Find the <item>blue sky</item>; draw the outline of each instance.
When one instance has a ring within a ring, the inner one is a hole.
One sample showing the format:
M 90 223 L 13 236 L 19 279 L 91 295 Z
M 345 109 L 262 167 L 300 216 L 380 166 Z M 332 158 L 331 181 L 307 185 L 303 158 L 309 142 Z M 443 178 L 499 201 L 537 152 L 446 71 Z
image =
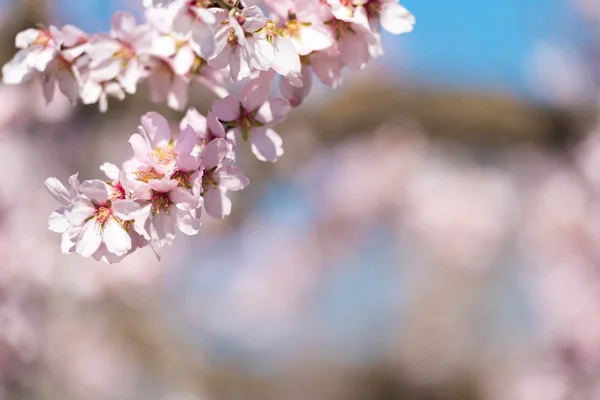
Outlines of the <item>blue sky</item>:
M 561 40 L 560 33 L 572 30 L 573 25 L 564 0 L 405 0 L 401 2 L 417 16 L 417 26 L 413 33 L 397 37 L 386 36 L 384 41 L 390 65 L 404 74 L 405 78 L 412 81 L 489 90 L 502 90 L 526 96 L 530 94 L 524 75 L 525 64 L 538 42 L 544 39 Z M 87 30 L 93 31 L 106 30 L 111 13 L 122 7 L 123 2 L 119 0 L 58 0 L 60 13 L 56 18 L 62 22 L 76 22 Z
M 389 39 L 393 41 L 392 48 L 404 45 L 407 56 L 394 60 L 399 66 L 408 70 L 412 78 L 429 82 L 440 82 L 446 84 L 487 88 L 501 88 L 519 92 L 527 92 L 524 74 L 525 64 L 538 42 L 547 39 L 560 40 L 556 33 L 562 25 L 570 26 L 568 9 L 563 0 L 461 0 L 457 1 L 441 0 L 406 0 L 402 3 L 417 16 L 416 30 L 411 34 Z

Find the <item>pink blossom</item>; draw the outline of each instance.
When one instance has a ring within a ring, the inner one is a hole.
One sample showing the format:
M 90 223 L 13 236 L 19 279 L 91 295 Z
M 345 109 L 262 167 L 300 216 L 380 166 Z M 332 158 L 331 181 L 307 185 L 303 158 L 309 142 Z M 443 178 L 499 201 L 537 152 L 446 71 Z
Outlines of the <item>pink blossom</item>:
M 44 72 L 49 63 L 55 58 L 60 45 L 55 39 L 55 35 L 58 34 L 58 29 L 52 26 L 46 29 L 28 29 L 19 33 L 16 37 L 15 42 L 16 47 L 21 49 L 10 62 L 5 65 L 2 70 L 4 83 L 11 84 L 15 84 L 23 82 L 37 72 Z
M 275 162 L 283 153 L 282 138 L 271 128 L 286 118 L 292 107 L 298 107 L 311 92 L 313 72 L 324 84 L 335 87 L 341 83 L 343 67 L 359 70 L 372 58 L 382 54 L 380 25 L 395 33 L 408 32 L 415 21 L 411 14 L 392 0 L 362 0 L 353 2 L 338 0 L 301 1 L 297 0 L 265 1 L 275 19 L 268 19 L 258 6 L 239 1 L 144 0 L 145 22 L 138 25 L 131 14 L 119 11 L 112 16 L 110 32 L 90 36 L 72 26 L 29 29 L 17 35 L 16 44 L 21 50 L 3 67 L 4 83 L 20 83 L 35 76 L 41 80 L 47 101 L 51 100 L 57 87 L 72 103 L 80 98 L 84 104 L 98 103 L 102 112 L 107 111 L 109 95 L 123 101 L 127 93 L 133 94 L 142 80 L 148 80 L 151 99 L 182 111 L 187 104 L 189 84 L 197 80 L 219 97 L 205 118 L 192 107 L 181 122 L 179 132 L 172 132 L 168 121 L 158 113 L 150 112 L 143 116 L 139 132 L 129 137 L 134 155 L 121 167 L 106 162 L 101 166 L 109 181 L 86 181 L 80 185 L 74 177 L 69 191 L 53 178 L 46 185 L 63 206 L 50 216 L 50 229 L 63 234 L 63 252 L 87 255 L 106 262 L 114 262 L 148 244 L 156 251 L 173 241 L 177 230 L 189 235 L 199 232 L 201 207 L 212 217 L 222 218 L 230 214 L 232 205 L 227 192 L 244 189 L 249 181 L 235 164 L 238 145 L 247 140 L 254 155 L 261 161 Z M 243 81 L 240 95 L 229 94 L 228 77 L 235 82 Z M 281 97 L 270 98 L 274 78 L 278 75 Z
M 124 91 L 131 94 L 136 92 L 138 81 L 143 77 L 143 68 L 140 57 L 149 54 L 151 50 L 151 31 L 147 25 L 137 25 L 133 16 L 124 12 L 116 12 L 112 18 L 110 36 L 98 35 L 92 38 L 87 53 L 91 60 L 89 66 L 89 78 L 95 82 L 105 82 L 116 80 L 120 83 Z
M 232 162 L 235 162 L 234 141 L 233 134 L 227 134 L 226 130 L 214 112 L 209 112 L 206 117 L 201 114 L 194 108 L 190 108 L 180 123 L 180 128 L 183 129 L 189 125 L 196 133 L 202 145 L 205 146 L 211 141 L 218 138 L 227 140 L 228 151 L 226 157 L 226 159 Z
M 244 189 L 249 183 L 248 179 L 238 167 L 226 164 L 226 156 L 230 150 L 225 139 L 216 138 L 208 143 L 203 153 L 202 164 L 204 171 L 202 178 L 203 195 L 205 208 L 208 214 L 215 218 L 223 218 L 231 213 L 232 206 L 231 201 L 227 195 L 227 190 L 236 191 Z
M 141 134 L 134 134 L 129 138 L 135 155 L 132 165 L 136 166 L 138 179 L 146 180 L 142 176 L 150 176 L 156 179 L 160 179 L 166 175 L 170 175 L 178 171 L 194 171 L 198 169 L 200 162 L 198 155 L 195 149 L 197 142 L 196 132 L 190 126 L 183 129 L 177 138 L 173 138 L 168 121 L 161 114 L 151 112 L 142 117 Z
M 136 216 L 135 226 L 138 232 L 143 232 L 144 236 L 151 241 L 152 246 L 159 248 L 171 244 L 177 229 L 187 235 L 194 235 L 198 233 L 201 223 L 195 212 L 202 204 L 202 198 L 193 194 L 190 190 L 179 186 L 179 181 L 164 178 L 160 180 L 152 179 L 148 183 L 142 182 L 137 186 L 132 198 L 140 204 L 141 210 Z
M 334 39 L 329 29 L 324 25 L 323 15 L 327 15 L 327 5 L 317 2 L 307 2 L 288 0 L 272 0 L 266 2 L 282 20 L 286 20 L 282 30 L 287 34 L 294 45 L 299 55 L 305 56 L 315 51 L 323 50 L 334 44 Z
M 118 258 L 127 254 L 131 247 L 131 239 L 129 235 L 127 221 L 133 220 L 135 212 L 139 209 L 138 204 L 130 200 L 120 199 L 111 200 L 112 190 L 110 186 L 99 180 L 84 181 L 78 188 L 80 192 L 73 199 L 72 195 L 76 182 L 71 182 L 71 191 L 68 199 L 66 191 L 52 178 L 45 183 L 49 189 L 67 208 L 56 212 L 53 227 L 55 231 L 63 231 L 63 252 L 68 253 L 75 252 L 85 257 L 93 256 L 98 259 L 104 259 L 110 253 Z M 60 216 L 63 211 L 67 224 Z M 68 200 L 69 204 L 65 204 Z
M 253 68 L 262 70 L 266 70 L 270 68 L 270 60 L 263 57 L 265 56 L 255 52 L 256 40 L 255 36 L 260 29 L 264 28 L 267 21 L 261 10 L 255 6 L 245 8 L 244 14 L 236 18 L 222 10 L 216 14 L 217 18 L 217 25 L 222 26 L 216 32 L 216 45 L 215 56 L 209 60 L 209 65 L 218 69 L 229 66 L 230 77 L 235 81 L 241 80 L 250 76 Z
M 41 76 L 46 101 L 50 102 L 54 95 L 55 87 L 58 86 L 60 91 L 72 102 L 76 102 L 79 96 L 79 71 L 76 65 L 76 60 L 83 52 L 87 43 L 87 35 L 71 25 L 67 25 L 60 30 L 51 25 L 48 29 L 29 29 L 17 35 L 16 44 L 22 50 L 8 63 L 3 68 L 3 82 L 10 84 L 20 83 L 36 75 Z
M 250 141 L 253 154 L 261 161 L 275 162 L 279 156 L 283 155 L 282 139 L 276 132 L 267 126 L 283 122 L 290 110 L 289 102 L 282 98 L 268 100 L 269 94 L 268 90 L 269 86 L 264 84 L 263 78 L 256 78 L 245 85 L 242 90 L 242 97 L 241 102 L 233 95 L 217 101 L 213 104 L 213 111 L 220 120 L 225 122 L 235 135 L 245 141 Z

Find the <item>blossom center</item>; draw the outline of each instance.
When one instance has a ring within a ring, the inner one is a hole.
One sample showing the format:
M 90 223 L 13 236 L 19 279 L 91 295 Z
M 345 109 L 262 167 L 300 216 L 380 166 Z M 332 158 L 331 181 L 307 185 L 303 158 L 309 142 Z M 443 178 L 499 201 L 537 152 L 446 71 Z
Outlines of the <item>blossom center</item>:
M 152 155 L 154 161 L 160 165 L 167 165 L 175 161 L 177 155 L 174 149 L 170 146 L 162 146 L 155 149 Z
M 204 59 L 196 55 L 192 64 L 192 66 L 190 70 L 190 73 L 194 75 L 202 75 L 202 70 L 205 65 L 207 65 L 207 61 Z
M 99 224 L 103 226 L 106 222 L 112 215 L 112 205 L 110 200 L 108 200 L 104 205 L 100 205 L 96 207 L 95 217 Z
M 147 171 L 137 170 L 133 173 L 139 181 L 141 181 L 147 183 L 151 180 L 159 180 L 163 178 L 164 174 L 159 173 L 153 169 L 149 170 L 151 171 Z
M 264 29 L 265 37 L 267 41 L 271 44 L 273 44 L 276 38 L 282 34 L 282 30 L 277 26 L 277 21 L 270 21 L 270 20 L 265 24 Z
M 121 183 L 119 182 L 115 185 L 111 185 L 112 189 L 112 194 L 111 192 L 110 200 L 125 199 L 126 199 L 126 192 Z
M 214 174 L 216 167 L 208 171 L 203 175 L 202 184 L 203 190 L 205 191 L 209 189 L 213 189 L 217 188 L 218 184 L 216 176 Z
M 43 47 L 48 47 L 53 39 L 50 33 L 46 31 L 40 31 L 38 36 L 36 40 L 31 44 L 33 45 L 37 45 Z
M 188 189 L 191 189 L 191 184 L 190 182 L 188 173 L 187 173 L 180 171 L 176 171 L 176 172 L 172 174 L 171 178 L 172 180 L 176 180 L 178 182 L 178 186 L 181 187 Z
M 351 33 L 352 34 L 356 34 L 356 32 L 352 26 L 352 23 L 340 20 L 334 19 L 326 22 L 325 21 L 325 25 L 330 26 L 335 36 L 336 40 L 338 40 L 345 34 Z
M 255 127 L 260 127 L 264 125 L 256 120 L 256 115 L 258 110 L 249 111 L 240 106 L 240 112 L 241 114 L 238 120 L 233 122 L 231 125 L 233 127 L 239 127 L 242 133 L 243 140 L 247 141 L 249 138 L 250 130 Z
M 131 45 L 122 42 L 121 44 L 121 48 L 113 55 L 114 58 L 121 59 L 125 61 L 128 61 L 135 57 L 135 51 Z
M 170 214 L 170 207 L 172 203 L 167 193 L 162 192 L 158 192 L 153 190 L 152 193 L 152 200 L 151 198 L 152 206 L 152 215 L 159 215 L 163 213 Z

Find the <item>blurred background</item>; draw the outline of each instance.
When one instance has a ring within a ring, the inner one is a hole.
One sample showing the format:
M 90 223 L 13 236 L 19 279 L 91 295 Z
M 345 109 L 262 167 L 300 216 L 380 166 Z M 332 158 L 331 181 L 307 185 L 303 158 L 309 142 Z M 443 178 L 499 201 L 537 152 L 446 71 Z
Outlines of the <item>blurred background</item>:
M 96 166 L 105 161 L 121 164 L 130 154 L 127 138 L 136 130 L 140 116 L 151 109 L 165 113 L 176 123 L 182 115 L 148 102 L 147 87 L 122 102 L 112 101 L 105 116 L 94 106 L 71 107 L 63 98 L 45 106 L 39 85 L 0 86 L 0 290 L 0 400 L 232 400 L 275 399 L 354 400 L 600 400 L 600 132 L 597 128 L 600 75 L 600 3 L 596 0 L 406 1 L 402 3 L 418 17 L 415 32 L 398 37 L 384 36 L 385 55 L 335 91 L 321 86 L 280 128 L 287 154 L 275 165 L 262 164 L 249 155 L 242 156 L 243 167 L 253 183 L 235 196 L 233 216 L 221 221 L 206 221 L 199 237 L 180 237 L 159 264 L 150 250 L 138 252 L 120 264 L 107 265 L 60 253 L 60 236 L 47 231 L 47 216 L 56 206 L 42 184 L 49 175 L 65 179 L 76 170 L 84 180 L 103 176 Z M 14 35 L 37 23 L 74 24 L 89 32 L 107 31 L 112 13 L 123 8 L 141 16 L 141 0 L 0 0 L 0 60 L 3 64 L 15 54 Z M 213 99 L 200 89 L 191 92 L 191 104 L 204 113 Z

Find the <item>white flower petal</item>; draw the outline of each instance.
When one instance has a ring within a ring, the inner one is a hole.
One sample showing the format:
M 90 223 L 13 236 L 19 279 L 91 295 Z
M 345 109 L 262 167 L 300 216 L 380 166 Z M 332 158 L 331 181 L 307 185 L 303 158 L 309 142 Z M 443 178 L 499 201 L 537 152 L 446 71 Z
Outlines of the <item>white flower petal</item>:
M 113 218 L 109 218 L 105 223 L 102 232 L 102 238 L 108 251 L 118 256 L 126 254 L 130 250 L 132 245 L 131 238 L 125 229 Z
M 79 238 L 76 245 L 76 252 L 82 256 L 87 257 L 91 256 L 99 247 L 102 241 L 100 224 L 94 219 L 91 219 L 84 225 Z

